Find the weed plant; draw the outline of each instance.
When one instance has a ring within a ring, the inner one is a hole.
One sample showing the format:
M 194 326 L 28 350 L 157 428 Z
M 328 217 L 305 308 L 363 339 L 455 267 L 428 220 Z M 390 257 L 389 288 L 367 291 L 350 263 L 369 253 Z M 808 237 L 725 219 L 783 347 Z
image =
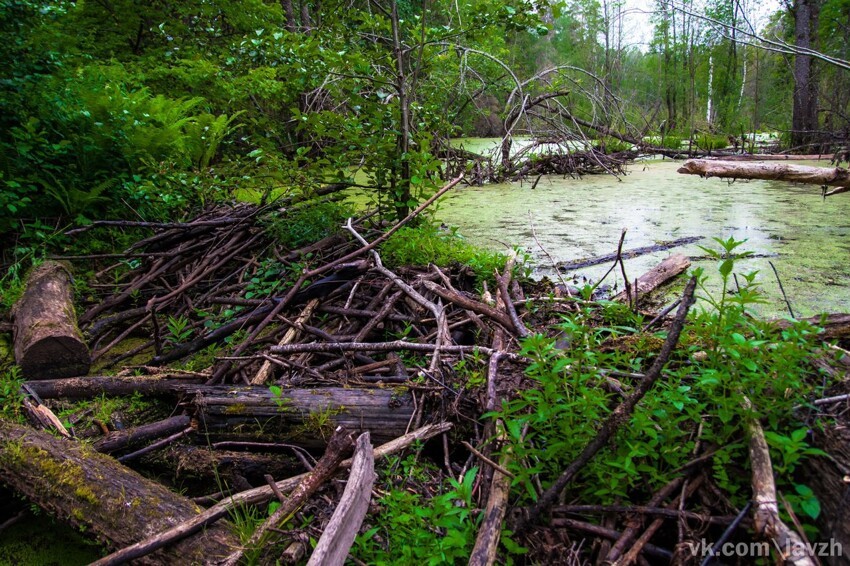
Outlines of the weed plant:
M 754 274 L 742 275 L 743 285 L 731 292 L 735 259 L 747 255 L 736 250 L 743 242 L 716 239 L 720 250 L 705 250 L 718 260 L 723 293 L 716 297 L 705 291 L 706 274 L 696 271 L 702 295 L 700 306 L 691 314 L 677 351 L 654 389 L 640 403 L 628 424 L 621 427 L 613 442 L 588 464 L 574 484 L 570 496 L 587 503 L 610 504 L 624 500 L 644 501 L 649 494 L 675 478 L 679 468 L 695 457 L 697 442 L 703 448 L 699 453 L 713 451 L 711 478 L 741 507 L 750 496 L 747 443 L 741 423 L 755 417 L 764 425 L 777 473 L 779 487 L 801 518 L 816 519 L 820 508 L 809 487 L 794 480 L 794 469 L 808 456 L 821 453 L 807 444 L 808 426 L 796 418 L 793 407 L 802 404 L 823 385 L 805 361 L 820 349 L 816 340 L 818 329 L 805 322 L 795 322 L 783 330 L 749 316 L 747 306 L 761 300 Z M 631 348 L 611 348 L 612 344 L 637 334 L 643 320 L 631 314 L 631 323 L 623 320 L 623 306 L 603 303 L 564 317 L 558 328 L 564 349 L 556 348 L 554 339 L 536 335 L 524 340 L 521 353 L 532 360 L 525 372 L 532 384 L 493 415 L 503 419 L 509 435 L 517 495 L 527 503 L 537 498 L 532 477 L 539 476 L 545 488 L 582 450 L 621 399 L 607 387 L 603 370 L 638 373 L 650 366 L 638 339 Z M 754 409 L 743 408 L 744 395 L 753 402 Z M 618 324 L 592 324 L 601 318 Z

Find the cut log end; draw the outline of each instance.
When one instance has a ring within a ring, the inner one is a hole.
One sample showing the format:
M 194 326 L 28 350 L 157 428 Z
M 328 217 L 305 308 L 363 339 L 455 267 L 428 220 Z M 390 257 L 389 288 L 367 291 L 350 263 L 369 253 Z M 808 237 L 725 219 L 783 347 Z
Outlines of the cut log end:
M 86 345 L 73 337 L 65 336 L 52 336 L 43 338 L 31 344 L 18 362 L 25 378 L 34 380 L 65 378 L 86 375 L 90 367 L 90 355 Z
M 72 279 L 67 267 L 63 263 L 48 261 L 35 268 L 28 276 L 24 293 L 13 309 L 15 342 L 14 348 L 16 361 L 26 379 L 60 378 L 84 375 L 88 372 L 91 361 L 90 354 L 77 325 L 73 304 Z

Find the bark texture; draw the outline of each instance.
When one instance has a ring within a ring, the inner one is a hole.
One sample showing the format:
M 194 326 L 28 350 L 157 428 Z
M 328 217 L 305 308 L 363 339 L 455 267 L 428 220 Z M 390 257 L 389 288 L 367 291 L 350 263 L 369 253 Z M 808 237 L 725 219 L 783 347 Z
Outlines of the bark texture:
M 13 309 L 15 345 L 14 349 L 16 361 L 26 379 L 40 379 L 61 378 L 87 374 L 91 361 L 90 354 L 78 327 L 73 305 L 72 278 L 67 268 L 59 262 L 48 261 L 33 269 L 28 277 L 25 292 Z
M 6 421 L 0 421 L 0 480 L 60 520 L 94 535 L 110 548 L 121 548 L 153 535 L 201 513 L 201 508 L 185 498 L 123 466 L 114 460 L 87 447 Z M 199 535 L 161 549 L 138 563 L 162 565 L 203 563 L 213 557 L 223 557 L 239 542 L 225 524 L 216 524 Z

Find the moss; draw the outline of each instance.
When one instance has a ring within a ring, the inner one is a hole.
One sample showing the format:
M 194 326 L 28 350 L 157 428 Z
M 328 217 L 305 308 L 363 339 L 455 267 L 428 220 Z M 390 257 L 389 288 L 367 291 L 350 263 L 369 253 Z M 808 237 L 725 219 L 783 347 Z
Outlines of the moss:
M 224 413 L 228 415 L 240 415 L 245 413 L 247 408 L 244 403 L 236 403 L 236 404 L 229 406 L 225 409 Z
M 30 516 L 0 532 L 0 565 L 38 565 L 51 566 L 88 564 L 98 559 L 102 554 L 97 545 L 87 541 L 76 531 L 41 514 Z

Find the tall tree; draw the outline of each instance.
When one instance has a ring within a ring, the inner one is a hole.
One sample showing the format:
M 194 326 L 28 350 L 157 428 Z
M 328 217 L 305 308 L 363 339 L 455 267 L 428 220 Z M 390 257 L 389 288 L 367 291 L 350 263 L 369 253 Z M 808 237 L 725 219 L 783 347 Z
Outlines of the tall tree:
M 793 97 L 792 118 L 792 145 L 797 146 L 807 145 L 815 142 L 817 137 L 818 123 L 818 89 L 814 57 L 798 52 L 795 56 L 793 75 L 795 84 Z M 816 45 L 820 0 L 795 0 L 792 9 L 795 28 L 795 46 L 803 51 L 814 49 Z

